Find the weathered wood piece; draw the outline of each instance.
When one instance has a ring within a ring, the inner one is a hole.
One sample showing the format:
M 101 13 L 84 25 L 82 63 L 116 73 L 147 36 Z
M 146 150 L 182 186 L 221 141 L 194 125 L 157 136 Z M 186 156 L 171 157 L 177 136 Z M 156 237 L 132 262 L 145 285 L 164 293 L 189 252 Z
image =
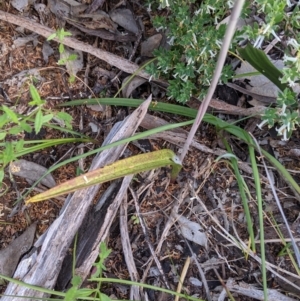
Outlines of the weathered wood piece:
M 70 197 L 68 202 L 59 216 L 50 227 L 45 235 L 41 249 L 37 249 L 26 261 L 21 261 L 14 275 L 21 281 L 50 289 L 54 288 L 59 273 L 64 259 L 69 247 L 83 220 L 99 189 L 100 185 L 95 185 L 83 190 L 77 191 Z M 146 113 L 152 99 L 150 96 L 147 100 L 122 122 L 115 125 L 112 130 L 112 134 L 108 136 L 104 143 L 107 144 L 133 135 Z M 16 284 L 10 283 L 5 291 L 4 295 L 20 296 L 15 298 L 7 297 L 2 297 L 0 301 L 11 301 L 13 300 L 24 301 L 31 297 L 44 298 L 46 294 Z M 103 151 L 96 156 L 93 161 L 90 170 L 98 168 L 111 163 L 118 159 L 122 154 L 127 145 L 121 145 L 117 147 Z
M 36 228 L 36 223 L 34 223 L 26 229 L 23 234 L 22 234 L 10 243 L 9 246 L 2 250 L 0 250 L 0 274 L 5 276 L 12 277 L 13 274 L 17 266 L 21 256 L 27 252 L 32 246 L 35 234 Z

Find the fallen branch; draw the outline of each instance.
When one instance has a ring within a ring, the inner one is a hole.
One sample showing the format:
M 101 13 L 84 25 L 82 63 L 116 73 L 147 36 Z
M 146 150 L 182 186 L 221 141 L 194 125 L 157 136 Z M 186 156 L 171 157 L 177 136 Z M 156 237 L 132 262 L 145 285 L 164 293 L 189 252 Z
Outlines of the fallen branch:
M 144 78 L 149 79 L 150 75 L 142 70 L 136 71 L 140 68 L 138 65 L 131 62 L 123 58 L 87 44 L 80 41 L 74 38 L 70 37 L 65 37 L 62 41 L 57 38 L 52 39 L 74 49 L 89 53 L 113 66 L 114 66 L 121 70 L 130 74 L 136 73 L 138 75 Z M 45 26 L 35 22 L 29 19 L 8 13 L 0 10 L 0 20 L 6 21 L 13 24 L 20 26 L 38 34 L 46 38 L 55 33 L 55 31 Z

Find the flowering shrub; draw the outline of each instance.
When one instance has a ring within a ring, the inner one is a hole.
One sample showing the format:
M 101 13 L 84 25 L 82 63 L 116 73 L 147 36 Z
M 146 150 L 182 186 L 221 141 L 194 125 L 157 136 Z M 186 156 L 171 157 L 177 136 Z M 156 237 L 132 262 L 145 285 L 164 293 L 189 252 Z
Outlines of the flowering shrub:
M 155 17 L 153 22 L 155 27 L 159 31 L 163 30 L 167 32 L 170 49 L 162 49 L 156 50 L 154 54 L 157 58 L 157 63 L 149 66 L 147 71 L 155 77 L 162 77 L 169 80 L 168 96 L 175 99 L 179 102 L 186 102 L 193 95 L 201 98 L 204 97 L 209 86 L 215 67 L 218 53 L 222 45 L 222 40 L 227 26 L 223 25 L 216 28 L 217 24 L 226 17 L 226 12 L 228 12 L 230 7 L 226 1 L 214 0 L 205 1 L 201 4 L 196 3 L 196 1 L 187 1 L 173 0 L 170 5 L 167 17 L 161 16 Z M 233 74 L 231 67 L 227 65 L 223 70 L 221 80 L 225 83 Z
M 277 99 L 277 108 L 268 108 L 265 113 L 262 117 L 262 122 L 257 126 L 261 129 L 266 123 L 269 127 L 273 127 L 277 122 L 280 126 L 275 128 L 278 134 L 278 135 L 282 136 L 282 140 L 287 140 L 292 136 L 292 131 L 296 129 L 296 125 L 298 125 L 300 121 L 298 106 L 298 102 L 296 94 L 289 89 L 285 89 L 283 92 L 279 92 Z
M 159 49 L 154 52 L 158 61 L 147 67 L 147 71 L 155 78 L 163 78 L 169 81 L 167 95 L 179 102 L 184 103 L 192 96 L 202 99 L 205 95 L 210 84 L 217 60 L 217 56 L 222 45 L 222 40 L 225 33 L 226 25 L 219 23 L 230 14 L 234 1 L 210 0 L 199 1 L 193 0 L 160 0 L 158 4 L 156 0 L 149 0 L 149 10 L 153 7 L 160 9 L 165 9 L 164 15 L 156 16 L 152 21 L 158 31 L 165 31 L 168 38 L 169 49 Z M 281 83 L 286 83 L 292 88 L 299 79 L 300 73 L 300 21 L 299 6 L 288 0 L 255 0 L 245 4 L 242 19 L 254 15 L 254 24 L 246 25 L 237 31 L 231 45 L 231 51 L 235 52 L 241 40 L 247 40 L 259 49 L 263 43 L 274 38 L 287 44 L 284 57 L 285 67 L 282 71 Z M 293 130 L 300 120 L 297 108 L 297 99 L 292 90 L 288 89 L 280 93 L 277 100 L 278 109 L 271 108 L 267 109 L 260 127 L 266 124 L 270 127 L 276 123 L 280 125 L 277 129 L 278 133 L 285 139 L 289 138 Z M 233 71 L 230 65 L 225 65 L 219 82 L 225 83 L 232 78 Z

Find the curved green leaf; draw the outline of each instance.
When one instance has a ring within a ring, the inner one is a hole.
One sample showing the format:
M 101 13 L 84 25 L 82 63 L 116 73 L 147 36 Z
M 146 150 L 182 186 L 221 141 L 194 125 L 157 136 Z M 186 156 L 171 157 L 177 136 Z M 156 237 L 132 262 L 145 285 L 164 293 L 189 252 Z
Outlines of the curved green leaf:
M 33 197 L 26 201 L 26 203 L 38 202 L 50 198 L 55 197 L 94 185 L 123 177 L 127 175 L 141 172 L 153 169 L 170 165 L 172 166 L 171 179 L 174 181 L 181 168 L 181 163 L 178 157 L 171 150 L 166 149 L 138 155 L 120 160 L 114 163 L 79 176 Z
M 289 87 L 285 84 L 281 83 L 280 79 L 283 75 L 282 72 L 273 65 L 267 56 L 263 51 L 253 47 L 250 43 L 244 48 L 238 48 L 238 51 L 241 57 L 245 60 L 258 71 L 265 76 L 272 82 L 282 91 L 286 88 L 288 88 Z
M 232 134 L 236 137 L 242 140 L 256 148 L 256 146 L 253 141 L 249 134 L 244 130 L 237 126 L 228 123 L 210 114 L 206 113 L 203 119 L 203 121 L 215 126 L 220 129 L 226 130 L 228 132 Z M 127 106 L 136 107 L 140 105 L 143 101 L 138 99 L 122 98 L 117 99 L 111 98 L 97 98 L 95 99 L 85 99 L 72 101 L 60 104 L 59 106 L 86 105 L 84 104 L 99 104 L 112 105 Z M 181 105 L 175 105 L 166 103 L 158 102 L 152 102 L 150 106 L 149 105 L 149 110 L 165 112 L 179 115 L 188 117 L 195 118 L 197 114 L 197 110 L 185 107 Z M 282 164 L 266 151 L 262 150 L 263 154 L 276 169 L 281 173 L 283 177 L 293 188 L 300 195 L 300 187 L 290 174 L 284 167 Z

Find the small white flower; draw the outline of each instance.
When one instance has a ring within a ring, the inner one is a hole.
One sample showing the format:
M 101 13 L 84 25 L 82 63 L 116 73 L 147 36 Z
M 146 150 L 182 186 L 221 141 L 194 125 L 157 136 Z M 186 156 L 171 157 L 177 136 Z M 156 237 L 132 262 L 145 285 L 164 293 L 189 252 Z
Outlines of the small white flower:
M 193 64 L 194 62 L 193 58 L 191 57 L 190 57 L 187 62 L 187 65 Z
M 260 35 L 259 35 L 255 42 L 253 46 L 255 48 L 261 48 L 262 44 L 264 40 L 264 36 Z
M 294 81 L 289 80 L 288 83 L 288 84 L 290 87 L 294 87 L 296 85 Z
M 257 127 L 261 130 L 262 130 L 263 126 L 269 122 L 267 120 L 263 120 L 260 124 L 257 124 Z
M 286 116 L 286 115 L 285 111 L 287 107 L 286 104 L 283 104 L 283 106 L 280 113 L 280 116 Z
M 182 76 L 181 75 L 181 79 L 185 82 L 188 80 L 188 76 L 186 75 Z
M 151 12 L 152 11 L 151 8 L 151 3 L 148 5 L 147 12 Z
M 280 37 L 276 34 L 274 30 L 271 30 L 272 35 L 279 41 L 281 41 Z
M 299 50 L 300 46 L 300 44 L 294 39 L 289 39 L 289 42 L 288 40 L 287 45 L 291 45 L 297 50 Z
M 176 37 L 172 36 L 169 41 L 167 41 L 168 44 L 172 46 L 174 43 L 175 38 Z
M 215 42 L 218 47 L 221 48 L 222 45 L 222 41 L 220 40 L 216 40 Z
M 228 7 L 231 8 L 234 6 L 234 1 L 232 0 L 228 0 L 227 3 Z
M 280 140 L 284 141 L 288 141 L 289 139 L 287 137 L 287 130 L 285 129 L 283 133 L 283 138 Z
M 209 50 L 209 52 L 211 56 L 211 57 L 215 57 L 217 55 L 211 50 Z
M 277 127 L 276 130 L 277 131 L 279 135 L 283 135 L 282 141 L 286 141 L 288 140 L 287 137 L 287 125 L 283 124 L 279 129 Z
M 297 57 L 292 57 L 288 56 L 285 54 L 283 58 L 284 63 L 285 62 L 287 61 L 296 62 L 297 61 Z
M 205 52 L 207 47 L 205 46 L 200 53 L 200 56 Z
M 197 43 L 197 39 L 195 33 L 192 33 L 193 37 L 193 40 L 196 45 Z
M 290 87 L 291 87 L 295 86 L 295 82 L 289 77 L 286 79 L 285 78 L 285 82 L 287 82 Z M 279 79 L 281 80 L 284 78 Z
M 164 28 L 165 27 L 161 26 L 157 28 L 157 32 L 158 31 L 164 30 Z
M 211 10 L 214 14 L 215 8 L 209 5 L 207 5 L 206 12 L 208 14 L 210 14 Z
M 272 25 L 268 24 L 267 25 L 263 31 L 262 33 L 265 34 L 267 33 L 271 26 Z
M 202 11 L 201 7 L 200 9 L 196 10 L 194 13 L 196 16 L 199 15 Z
M 149 82 L 151 82 L 151 81 L 153 77 L 153 76 L 152 74 L 149 78 Z
M 284 129 L 286 126 L 284 123 L 280 128 L 277 128 L 276 126 L 276 130 L 280 135 L 281 133 Z

